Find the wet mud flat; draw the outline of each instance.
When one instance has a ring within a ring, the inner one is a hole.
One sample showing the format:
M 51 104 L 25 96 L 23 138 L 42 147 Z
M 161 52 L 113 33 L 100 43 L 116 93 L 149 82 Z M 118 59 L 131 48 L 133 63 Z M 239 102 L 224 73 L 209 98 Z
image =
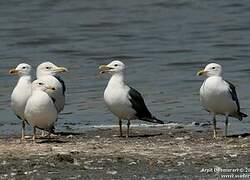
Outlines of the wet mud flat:
M 45 139 L 39 139 L 35 144 L 30 138 L 25 141 L 20 141 L 18 137 L 2 137 L 0 140 L 0 179 L 185 179 L 215 179 L 230 179 L 239 177 L 247 179 L 248 175 L 250 179 L 250 137 L 247 133 L 240 136 L 237 135 L 226 138 L 221 137 L 215 140 L 212 137 L 212 132 L 209 126 L 205 127 L 200 127 L 173 125 L 167 125 L 156 127 L 131 127 L 131 137 L 127 139 L 124 137 L 118 137 L 118 128 L 104 128 L 85 130 L 79 133 L 60 133 L 49 141 Z

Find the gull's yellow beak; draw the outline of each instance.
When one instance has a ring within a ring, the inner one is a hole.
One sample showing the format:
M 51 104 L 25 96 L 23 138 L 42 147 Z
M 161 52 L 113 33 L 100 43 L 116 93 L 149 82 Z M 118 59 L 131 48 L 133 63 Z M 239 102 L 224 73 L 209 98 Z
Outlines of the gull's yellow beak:
M 18 74 L 19 72 L 19 70 L 17 70 L 13 68 L 14 69 L 10 69 L 9 72 L 9 74 L 14 75 Z
M 99 65 L 100 74 L 104 74 L 102 73 L 110 72 L 108 71 L 114 68 L 108 67 L 108 65 L 101 65 L 100 67 Z
M 64 67 L 57 67 L 54 71 L 57 73 L 68 72 L 68 69 Z
M 201 71 L 200 69 L 197 73 L 197 76 L 201 76 L 205 74 L 206 74 L 206 70 L 205 72 L 203 68 Z

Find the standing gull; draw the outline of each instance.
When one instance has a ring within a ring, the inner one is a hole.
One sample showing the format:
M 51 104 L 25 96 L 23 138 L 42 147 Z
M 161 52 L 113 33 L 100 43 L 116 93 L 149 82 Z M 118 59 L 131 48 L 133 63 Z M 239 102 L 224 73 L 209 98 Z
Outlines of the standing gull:
M 31 77 L 30 73 L 32 68 L 31 67 L 31 66 L 25 63 L 21 63 L 15 68 L 10 70 L 9 73 L 13 75 L 16 75 L 20 76 L 20 77 L 11 95 L 11 107 L 14 112 L 18 118 L 22 120 L 22 132 L 21 139 L 25 139 L 25 122 L 26 120 L 24 115 L 24 111 L 26 103 L 28 99 L 31 95 Z
M 68 70 L 64 67 L 59 67 L 50 62 L 43 62 L 45 63 L 41 63 L 37 68 L 37 72 L 36 73 L 37 79 L 41 79 L 47 83 L 45 84 L 51 85 L 49 86 L 53 86 L 57 89 L 55 91 L 49 92 L 49 94 L 53 99 L 54 97 L 56 107 L 58 112 L 60 112 L 63 110 L 65 102 L 65 95 L 66 87 L 64 82 L 60 76 L 58 76 L 58 73 L 67 72 Z
M 240 111 L 240 105 L 237 96 L 235 86 L 231 83 L 222 79 L 222 68 L 219 64 L 213 63 L 211 63 L 206 66 L 204 70 L 199 71 L 197 74 L 198 76 L 204 75 L 208 77 L 203 83 L 200 89 L 200 100 L 202 104 L 208 112 L 209 111 L 213 115 L 214 137 L 215 138 L 217 137 L 216 126 L 216 115 L 220 114 L 226 116 L 225 127 L 225 136 L 227 136 L 228 126 L 228 118 L 229 116 L 234 117 L 240 120 L 240 122 L 243 118 L 248 116 Z
M 54 99 L 49 96 L 48 93 L 50 93 L 57 90 L 55 89 L 57 88 L 47 85 L 45 81 L 39 79 L 32 82 L 32 94 L 28 100 L 25 109 L 25 115 L 26 119 L 33 127 L 33 140 L 37 139 L 36 138 L 36 128 L 50 132 L 49 133 L 49 135 L 54 132 L 54 124 L 57 119 L 58 112 L 54 103 Z
M 102 65 L 98 68 L 101 70 L 101 73 L 109 73 L 112 75 L 106 88 L 104 94 L 104 99 L 107 106 L 109 110 L 119 118 L 120 136 L 122 136 L 122 120 L 128 120 L 127 127 L 127 132 L 126 137 L 130 136 L 129 135 L 130 120 L 138 119 L 141 120 L 154 123 L 164 124 L 164 122 L 154 117 L 148 110 L 140 93 L 134 89 L 125 84 L 124 79 L 124 75 L 125 65 L 120 61 L 113 61 L 107 65 Z

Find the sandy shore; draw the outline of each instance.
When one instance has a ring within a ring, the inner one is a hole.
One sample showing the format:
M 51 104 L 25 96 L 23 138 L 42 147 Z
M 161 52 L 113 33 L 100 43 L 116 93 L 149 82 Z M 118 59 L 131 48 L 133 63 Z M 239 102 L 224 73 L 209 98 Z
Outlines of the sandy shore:
M 0 139 L 0 179 L 67 179 L 179 179 L 188 178 L 199 179 L 220 178 L 229 179 L 229 176 L 250 176 L 250 137 L 247 135 L 237 136 L 226 138 L 212 139 L 212 133 L 209 127 L 197 127 L 173 125 L 168 125 L 159 127 L 135 127 L 131 128 L 131 135 L 133 136 L 128 139 L 116 136 L 118 133 L 118 128 L 105 128 L 86 130 L 80 133 L 63 133 L 49 141 L 40 138 L 37 143 L 33 143 L 30 139 L 21 142 L 18 137 L 5 137 Z

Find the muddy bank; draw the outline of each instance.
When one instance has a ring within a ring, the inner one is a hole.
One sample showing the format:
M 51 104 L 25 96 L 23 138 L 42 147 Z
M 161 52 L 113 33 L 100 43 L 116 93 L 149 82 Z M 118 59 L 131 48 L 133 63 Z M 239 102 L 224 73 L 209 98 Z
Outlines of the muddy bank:
M 49 141 L 40 138 L 36 144 L 29 139 L 21 143 L 18 137 L 2 137 L 0 140 L 0 173 L 1 179 L 87 179 L 169 179 L 192 178 L 196 179 L 205 178 L 230 178 L 229 175 L 238 176 L 250 176 L 250 138 L 247 134 L 242 136 L 237 135 L 227 138 L 212 139 L 212 132 L 209 127 L 197 127 L 172 125 L 157 127 L 131 127 L 131 133 L 132 137 L 128 139 L 116 136 L 118 133 L 118 128 L 104 128 L 88 130 L 77 133 L 61 133 Z

